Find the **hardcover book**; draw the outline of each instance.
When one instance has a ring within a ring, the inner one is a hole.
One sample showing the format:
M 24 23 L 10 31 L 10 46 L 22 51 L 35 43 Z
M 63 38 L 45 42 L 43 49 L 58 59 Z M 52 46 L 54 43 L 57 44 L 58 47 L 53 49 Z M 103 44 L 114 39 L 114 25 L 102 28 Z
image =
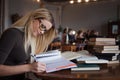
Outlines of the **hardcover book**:
M 100 46 L 101 45 L 97 45 L 92 48 L 95 50 L 119 50 L 119 46 L 117 45 L 111 46 L 113 45 L 109 46 L 111 45 L 105 46 L 106 45 Z
M 116 53 L 116 54 L 120 53 L 120 50 L 95 50 L 96 52 L 105 54 L 110 53 Z
M 109 61 L 104 59 L 100 59 L 96 60 L 85 60 L 85 63 L 88 64 L 105 64 L 109 63 Z
M 90 41 L 94 41 L 92 42 L 99 41 L 114 41 L 115 43 L 115 38 L 90 38 Z
M 98 41 L 94 42 L 90 41 L 89 43 L 88 41 L 88 45 L 95 45 L 93 46 L 98 45 L 116 45 L 115 41 Z
M 100 70 L 100 66 L 96 64 L 77 64 L 77 67 L 71 68 L 71 71 L 87 71 L 90 70 L 88 71 L 96 70 Z

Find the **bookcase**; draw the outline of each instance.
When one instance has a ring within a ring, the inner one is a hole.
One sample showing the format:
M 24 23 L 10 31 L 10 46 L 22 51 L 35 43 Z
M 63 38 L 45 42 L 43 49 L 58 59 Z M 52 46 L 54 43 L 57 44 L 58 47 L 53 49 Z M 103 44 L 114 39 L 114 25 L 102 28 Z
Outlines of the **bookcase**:
M 116 38 L 119 34 L 120 36 L 120 20 L 116 21 L 114 21 L 108 22 L 108 37 Z
M 5 7 L 5 0 L 0 0 L 0 35 L 1 35 L 4 29 L 4 24 L 5 26 L 4 22 L 5 16 L 4 13 L 5 15 L 5 9 L 4 11 Z

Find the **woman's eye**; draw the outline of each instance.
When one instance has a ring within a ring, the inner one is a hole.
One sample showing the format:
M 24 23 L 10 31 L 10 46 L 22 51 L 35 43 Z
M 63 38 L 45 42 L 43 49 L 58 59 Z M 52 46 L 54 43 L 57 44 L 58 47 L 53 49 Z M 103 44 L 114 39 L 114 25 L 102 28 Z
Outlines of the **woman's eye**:
M 46 29 L 46 25 L 45 27 L 42 23 L 39 27 L 39 29 L 43 31 L 48 31 Z
M 41 28 L 45 29 L 46 28 L 42 23 Z

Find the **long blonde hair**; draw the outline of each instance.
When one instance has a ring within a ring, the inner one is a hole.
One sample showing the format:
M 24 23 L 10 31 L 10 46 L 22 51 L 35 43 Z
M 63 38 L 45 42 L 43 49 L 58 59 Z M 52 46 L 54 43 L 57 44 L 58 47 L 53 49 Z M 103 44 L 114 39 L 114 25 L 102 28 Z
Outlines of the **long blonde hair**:
M 39 8 L 41 9 L 38 9 L 29 13 L 23 17 L 13 24 L 13 27 L 19 28 L 20 27 L 24 27 L 24 35 L 25 43 L 24 41 L 25 51 L 27 52 L 29 48 L 30 46 L 31 48 L 31 52 L 35 54 L 37 54 L 41 52 L 45 51 L 45 50 L 55 37 L 56 36 L 56 32 L 54 24 L 54 22 L 53 18 L 51 14 L 48 10 L 44 8 Z M 49 21 L 53 24 L 52 28 L 47 31 L 43 34 L 36 37 L 33 36 L 31 31 L 30 28 L 32 20 L 36 18 L 41 18 L 45 19 Z

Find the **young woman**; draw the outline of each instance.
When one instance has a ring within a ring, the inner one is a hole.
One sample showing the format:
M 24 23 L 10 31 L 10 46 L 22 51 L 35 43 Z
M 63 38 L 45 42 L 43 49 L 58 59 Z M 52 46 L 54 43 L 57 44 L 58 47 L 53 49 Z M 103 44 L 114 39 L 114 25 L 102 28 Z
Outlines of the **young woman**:
M 52 41 L 55 37 L 56 36 L 56 32 L 54 24 L 54 22 L 53 18 L 51 14 L 47 9 L 41 8 L 29 13 L 20 19 L 12 25 L 12 27 L 4 31 L 0 39 L 0 80 L 24 80 L 25 78 L 25 74 L 26 72 L 41 73 L 45 71 L 46 69 L 46 67 L 44 63 L 38 62 L 34 62 L 30 56 L 31 54 L 29 53 L 36 54 L 43 52 L 47 49 L 48 46 Z M 31 63 L 27 63 L 30 61 L 31 61 Z

